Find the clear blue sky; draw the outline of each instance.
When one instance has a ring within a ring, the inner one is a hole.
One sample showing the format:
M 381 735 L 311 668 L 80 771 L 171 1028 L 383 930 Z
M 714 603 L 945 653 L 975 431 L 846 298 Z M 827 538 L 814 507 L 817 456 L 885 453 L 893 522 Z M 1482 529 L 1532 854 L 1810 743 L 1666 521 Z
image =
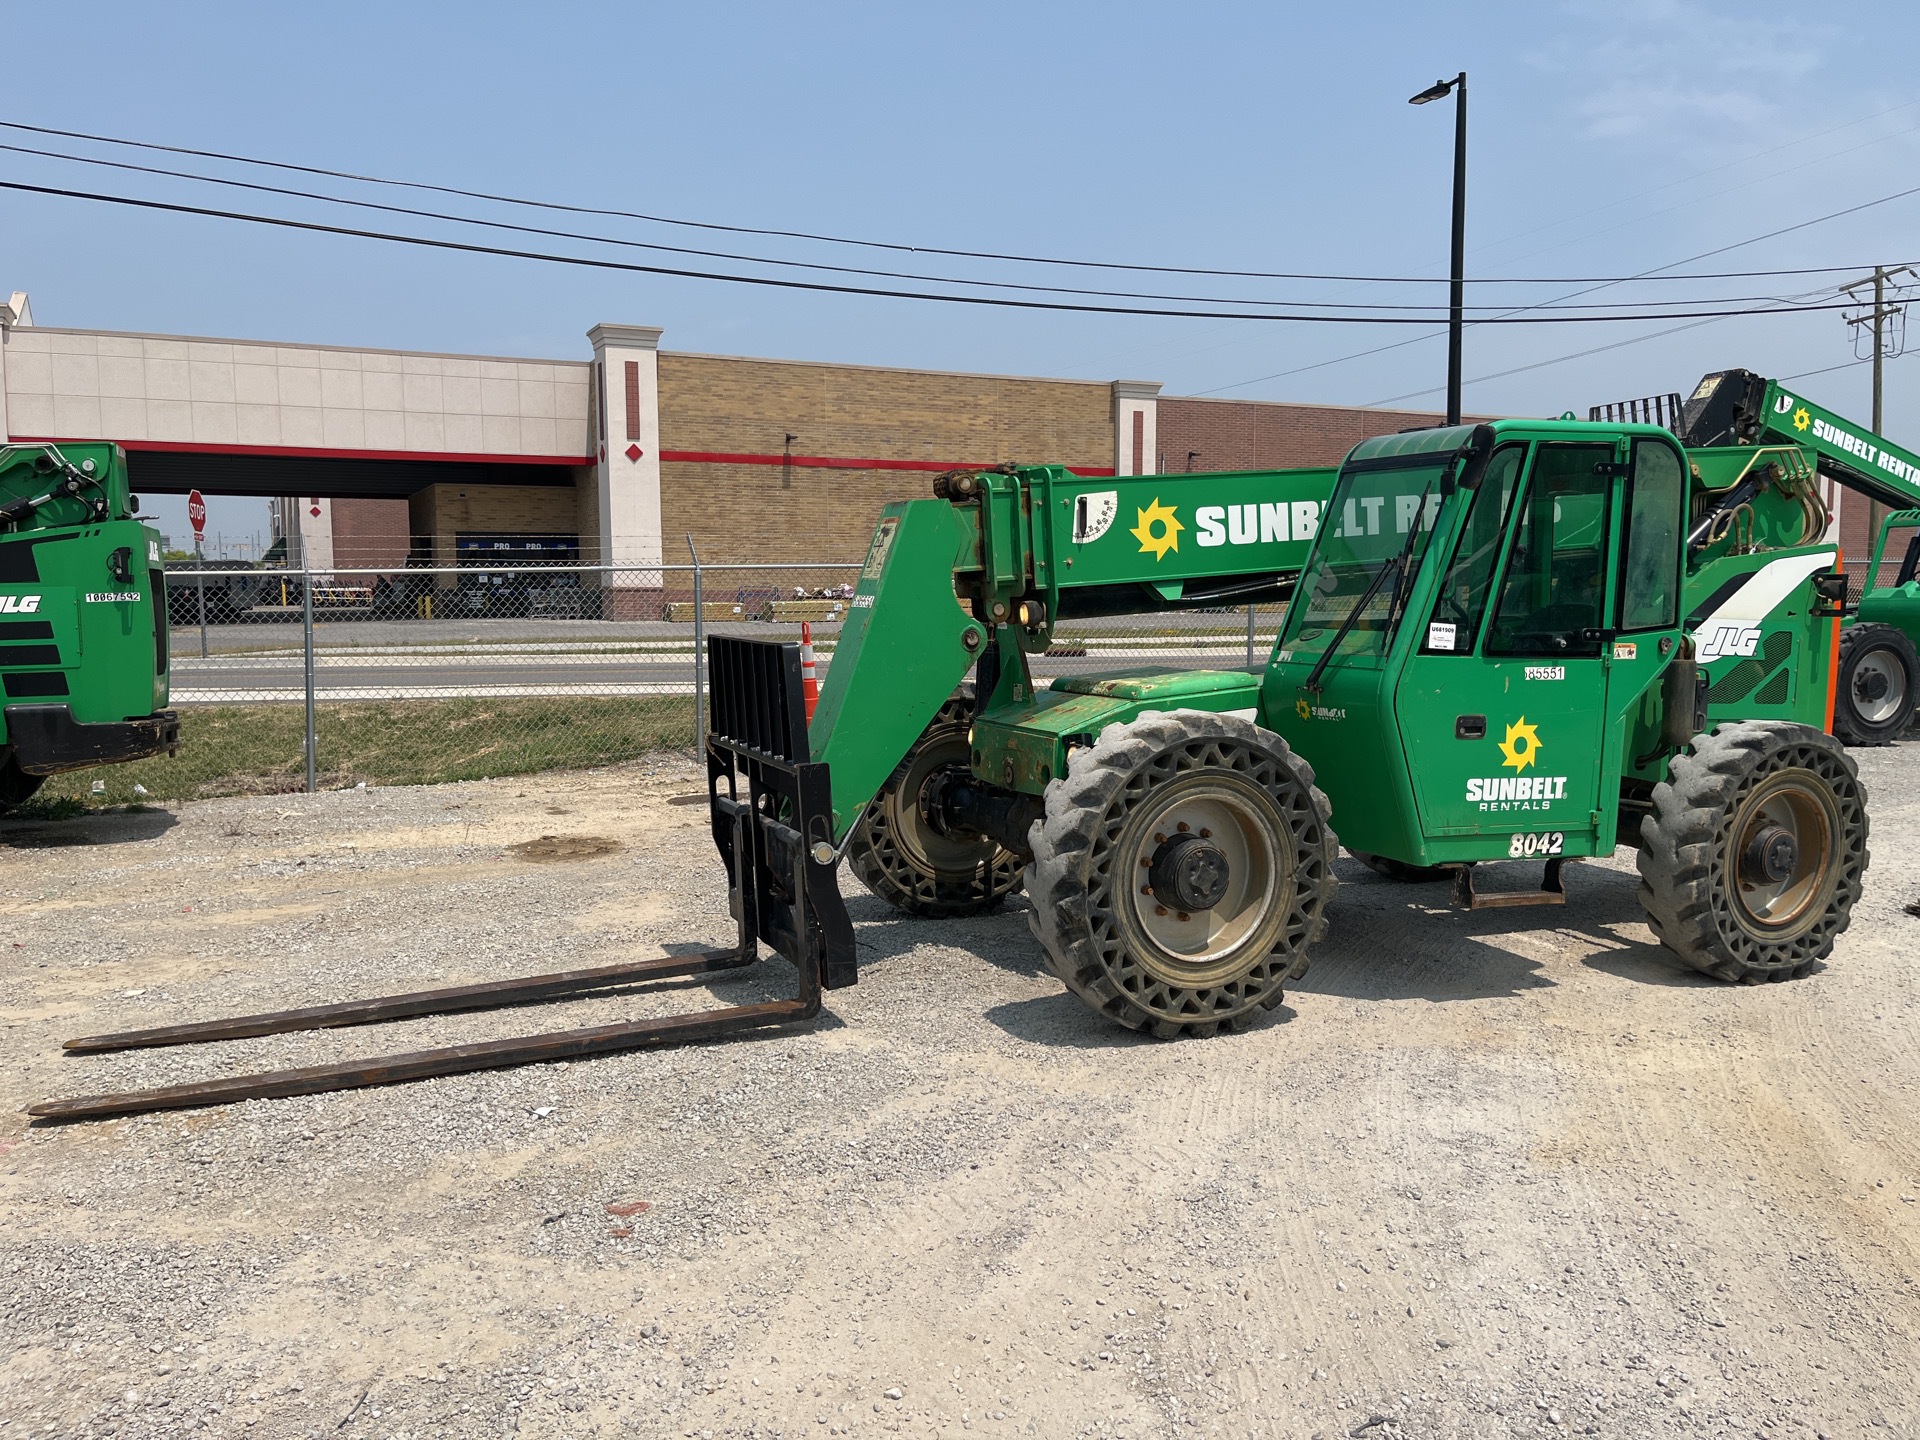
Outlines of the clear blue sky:
M 1410 108 L 1407 95 L 1464 67 L 1471 73 L 1470 275 L 1632 274 L 1920 185 L 1920 109 L 1897 53 L 1910 13 L 1888 0 L 1824 7 L 1633 0 L 1610 3 L 857 6 L 593 4 L 410 6 L 330 3 L 10 6 L 8 33 L 17 76 L 1 118 L 655 214 L 975 249 L 1223 268 L 1444 275 L 1451 161 L 1451 102 Z M 580 358 L 596 320 L 659 324 L 671 349 L 1045 375 L 1160 379 L 1169 391 L 1341 403 L 1439 403 L 1446 347 L 1438 336 L 1337 365 L 1319 363 L 1409 338 L 1403 329 L 1036 314 L 591 272 L 0 193 L 8 242 L 0 287 L 29 290 L 39 324 Z M 1675 322 L 1469 330 L 1467 376 L 1467 399 L 1470 410 L 1539 414 L 1688 386 L 1705 370 L 1738 365 L 1781 376 L 1843 364 L 1854 352 L 1837 314 L 1731 319 L 1648 339 Z M 1700 268 L 1739 269 L 1920 260 L 1920 194 L 1728 252 Z M 317 207 L 0 153 L 0 178 L 314 216 Z M 1022 269 L 626 224 L 626 236 L 804 259 L 1028 280 Z M 1061 282 L 1310 300 L 1444 302 L 1444 285 L 1378 298 L 1366 286 L 1092 274 Z M 1889 367 L 1888 431 L 1920 444 L 1920 359 Z M 1795 295 L 1829 277 L 1673 284 L 1664 295 Z M 1809 394 L 1865 419 L 1867 366 L 1809 378 Z M 258 527 L 258 508 L 215 507 L 213 526 Z M 1629 339 L 1637 342 L 1565 363 L 1539 363 Z

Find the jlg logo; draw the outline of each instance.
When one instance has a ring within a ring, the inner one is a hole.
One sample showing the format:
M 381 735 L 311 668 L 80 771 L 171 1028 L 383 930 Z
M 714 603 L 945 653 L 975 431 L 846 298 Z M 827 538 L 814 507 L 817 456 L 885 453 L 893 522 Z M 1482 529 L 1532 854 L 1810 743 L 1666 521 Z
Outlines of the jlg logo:
M 1731 656 L 1750 656 L 1756 651 L 1760 638 L 1760 630 L 1756 627 L 1720 623 L 1701 641 L 1698 658 L 1704 663 Z
M 39 595 L 29 595 L 23 596 L 0 596 L 0 614 L 27 614 L 36 613 L 43 598 Z

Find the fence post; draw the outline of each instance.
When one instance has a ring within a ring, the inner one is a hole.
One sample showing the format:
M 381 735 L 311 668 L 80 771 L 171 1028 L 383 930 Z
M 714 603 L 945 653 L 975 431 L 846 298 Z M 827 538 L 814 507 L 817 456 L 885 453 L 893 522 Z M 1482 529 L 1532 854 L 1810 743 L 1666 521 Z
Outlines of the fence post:
M 315 661 L 312 596 L 312 576 L 307 558 L 302 554 L 302 608 L 305 696 L 305 789 L 310 794 L 316 791 Z
M 200 634 L 200 657 L 205 660 L 208 656 L 206 606 L 204 591 L 204 559 L 201 541 L 197 537 L 195 543 L 196 585 Z
M 702 568 L 690 532 L 685 535 L 693 565 L 694 641 L 694 681 L 696 760 L 704 757 L 706 750 L 706 718 L 704 698 L 704 672 L 705 634 Z
M 1256 607 L 1250 603 L 1247 608 L 1246 663 L 1246 668 L 1251 671 L 1255 665 L 1256 633 Z

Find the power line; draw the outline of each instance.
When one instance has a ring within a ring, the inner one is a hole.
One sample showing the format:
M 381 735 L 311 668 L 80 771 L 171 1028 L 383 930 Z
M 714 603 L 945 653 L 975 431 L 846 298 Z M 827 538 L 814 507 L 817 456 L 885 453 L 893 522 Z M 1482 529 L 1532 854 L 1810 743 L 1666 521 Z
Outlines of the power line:
M 1445 325 L 1439 317 L 1278 313 L 1162 309 L 1133 306 L 1102 306 L 1064 302 L 898 290 L 716 272 L 483 245 L 470 242 L 370 230 L 96 192 L 0 180 L 0 189 L 317 233 L 371 239 L 414 246 L 588 268 L 816 292 L 1042 311 L 1175 318 L 1242 319 L 1332 324 Z M 1484 317 L 1473 324 L 1582 324 L 1648 320 L 1645 314 L 1602 314 Z M 1851 302 L 1814 305 L 1792 305 L 1731 311 L 1674 312 L 1657 318 L 1715 317 L 1726 314 L 1804 313 L 1848 308 Z
M 1445 312 L 1444 304 L 1365 303 L 1205 296 L 1093 289 L 976 279 L 826 264 L 647 242 L 586 232 L 532 226 L 332 195 L 324 193 L 24 146 L 0 143 L 0 151 L 136 173 L 228 187 L 254 192 L 524 234 L 713 259 L 860 276 L 1039 293 L 1191 303 L 1267 306 L 1291 305 L 1309 309 L 1370 311 Z M 1655 300 L 1620 302 L 1637 308 L 1708 304 L 1758 303 L 1777 296 L 1716 296 L 1703 299 Z M 1537 309 L 1605 309 L 1600 305 L 1560 307 L 1545 303 Z M 1477 304 L 1469 309 L 1491 309 L 1495 306 Z
M 1474 378 L 1463 383 L 1472 385 L 1520 374 L 1698 328 L 1732 316 L 1720 316 L 1670 328 L 1553 358 Z M 1366 403 L 1368 408 L 1377 408 L 1441 392 L 1446 388 L 1441 385 Z
M 1594 290 L 1612 284 L 1625 283 L 1644 278 L 1654 278 L 1658 272 L 1670 270 L 1713 255 L 1725 253 L 1815 225 L 1920 193 L 1920 186 L 1911 188 L 1849 207 L 1724 246 L 1684 259 L 1656 267 L 1640 276 L 1630 277 L 1623 281 L 1613 281 L 1594 286 Z M 1202 396 L 1220 393 L 1225 390 L 1236 389 L 1293 374 L 1325 367 L 1411 345 L 1434 337 L 1433 335 L 1421 336 L 1360 352 L 1348 354 L 1258 379 L 1240 382 L 1201 392 Z M 1517 310 L 1498 317 L 1485 317 L 1467 322 L 1472 325 L 1495 323 L 1526 323 L 1514 318 L 1523 312 Z M 1503 372 L 1501 376 L 1487 376 L 1468 383 L 1480 383 L 1484 380 L 1503 377 L 1531 367 L 1521 367 L 1521 370 Z M 1728 312 L 1729 315 L 1775 313 L 1771 311 L 1755 310 Z M 1557 300 L 1568 300 L 1593 291 L 1587 290 L 1555 298 Z M 1396 398 L 1407 398 L 1434 393 L 1432 388 Z M 1665 316 L 1643 318 L 1694 318 L 1676 313 L 1671 313 Z M 1641 338 L 1650 339 L 1669 332 L 1658 332 Z M 1827 305 L 1818 307 L 1805 307 L 1826 309 L 1845 308 Z M 1541 362 L 1542 365 L 1560 363 L 1559 360 Z M 1580 358 L 1579 356 L 1561 357 L 1561 359 Z M 1805 294 L 1822 293 L 1816 290 Z M 1522 307 L 1523 310 L 1536 307 Z M 1727 318 L 1718 316 L 1711 318 Z
M 724 233 L 756 235 L 917 254 L 1068 267 L 1236 278 L 1430 285 L 1436 283 L 1433 276 L 1350 275 L 1313 272 L 1268 272 L 1219 268 L 1151 265 L 925 246 L 793 230 L 698 221 L 614 208 L 567 204 L 418 181 L 404 180 L 223 152 L 0 120 L 0 128 L 103 144 L 200 158 L 374 185 L 410 189 L 515 206 L 631 220 Z M 1762 278 L 1858 271 L 1864 266 L 1852 265 L 1651 277 L 1662 280 Z M 1642 277 L 1482 277 L 1469 280 L 1474 284 L 1565 284 L 1614 283 Z

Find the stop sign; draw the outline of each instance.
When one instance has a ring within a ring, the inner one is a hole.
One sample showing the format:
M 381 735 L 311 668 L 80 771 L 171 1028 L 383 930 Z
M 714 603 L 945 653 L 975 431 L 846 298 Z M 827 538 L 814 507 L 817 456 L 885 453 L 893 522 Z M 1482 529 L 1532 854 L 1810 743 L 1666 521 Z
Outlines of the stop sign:
M 206 508 L 203 495 L 195 489 L 190 491 L 187 506 L 187 512 L 194 534 L 196 545 L 203 540 L 206 517 Z

